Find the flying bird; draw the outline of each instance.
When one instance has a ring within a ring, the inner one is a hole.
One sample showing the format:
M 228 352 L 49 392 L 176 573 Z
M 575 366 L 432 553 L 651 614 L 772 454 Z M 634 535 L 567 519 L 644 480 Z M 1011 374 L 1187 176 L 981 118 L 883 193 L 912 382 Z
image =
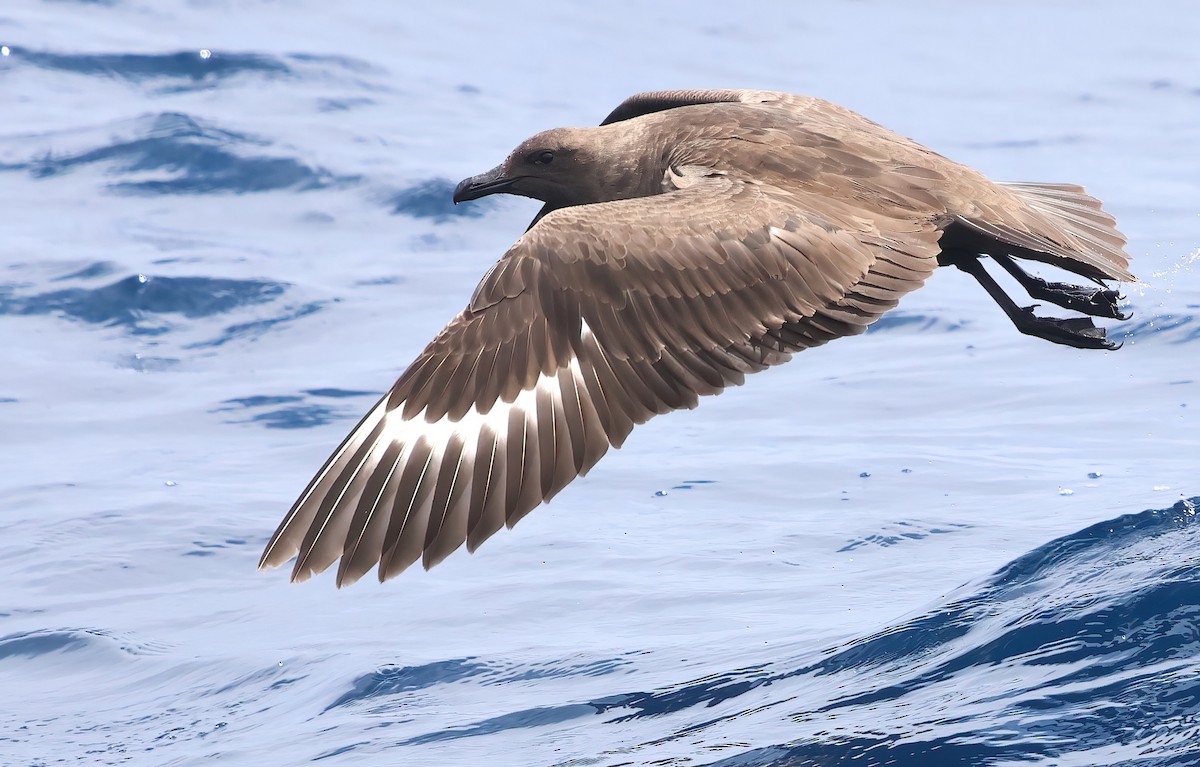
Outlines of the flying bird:
M 277 566 L 296 556 L 291 578 L 300 582 L 338 562 L 337 585 L 350 584 L 375 567 L 382 582 L 419 560 L 428 569 L 465 543 L 469 551 L 551 498 L 653 415 L 689 407 L 805 349 L 863 331 L 942 266 L 953 266 L 974 277 L 1022 333 L 1086 350 L 1116 348 L 1087 317 L 1047 318 L 1017 304 L 984 268 L 985 256 L 1009 273 L 1031 297 L 1092 317 L 1124 319 L 1109 280 L 1131 281 L 1124 239 L 1099 201 L 1070 184 L 997 183 L 841 106 L 812 97 L 749 90 L 643 92 L 624 101 L 597 127 L 549 129 L 522 142 L 497 168 L 462 181 L 453 192 L 456 203 L 504 192 L 545 202 L 529 228 L 482 279 L 465 309 L 449 322 L 337 448 L 288 512 L 263 553 L 259 568 Z M 1091 287 L 1048 281 L 1025 272 L 1020 261 L 1047 262 L 1095 283 Z

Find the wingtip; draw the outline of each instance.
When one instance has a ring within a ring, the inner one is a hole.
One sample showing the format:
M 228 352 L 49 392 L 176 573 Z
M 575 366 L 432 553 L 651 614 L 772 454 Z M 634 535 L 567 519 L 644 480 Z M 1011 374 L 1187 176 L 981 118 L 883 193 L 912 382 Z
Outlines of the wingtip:
M 303 567 L 299 559 L 294 567 L 289 579 L 291 583 L 299 584 L 310 580 L 314 573 L 311 568 Z
M 268 549 L 264 551 L 259 560 L 256 567 L 256 572 L 262 572 L 268 570 L 276 569 L 282 563 L 271 558 L 271 551 L 269 547 Z

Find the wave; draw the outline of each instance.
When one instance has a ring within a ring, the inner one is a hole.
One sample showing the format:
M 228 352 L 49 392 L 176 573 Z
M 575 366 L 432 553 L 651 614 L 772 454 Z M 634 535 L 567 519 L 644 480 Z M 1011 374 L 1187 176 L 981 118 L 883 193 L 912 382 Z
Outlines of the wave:
M 93 324 L 121 327 L 135 335 L 157 335 L 167 332 L 172 326 L 161 315 L 176 314 L 189 318 L 200 318 L 226 313 L 240 307 L 273 301 L 287 290 L 286 284 L 276 282 L 205 277 L 159 277 L 137 273 L 97 287 L 73 287 L 22 296 L 16 294 L 13 286 L 0 286 L 0 315 L 59 315 Z M 92 277 L 109 273 L 109 265 L 101 263 L 85 268 L 65 277 Z
M 1152 314 L 1144 314 L 1134 311 L 1139 315 L 1138 319 L 1106 325 L 1109 338 L 1122 343 L 1161 342 L 1176 344 L 1192 343 L 1200 339 L 1200 315 L 1186 311 Z M 970 320 L 955 320 L 935 314 L 910 312 L 899 309 L 890 312 L 867 328 L 867 333 L 900 331 L 909 333 L 956 332 L 970 327 Z
M 71 153 L 58 154 L 38 148 L 39 154 L 21 162 L 0 164 L 0 171 L 24 171 L 39 179 L 57 176 L 85 166 L 98 165 L 123 178 L 106 185 L 109 191 L 120 194 L 143 195 L 230 193 L 253 193 L 287 189 L 301 191 L 358 183 L 359 177 L 339 176 L 323 168 L 311 166 L 296 158 L 263 154 L 262 149 L 272 144 L 267 140 L 221 128 L 207 121 L 177 112 L 166 112 L 139 118 L 119 127 L 105 126 L 103 145 Z M 49 136 L 35 136 L 25 140 L 43 147 Z M 135 137 L 111 139 L 111 133 L 131 133 Z
M 673 744 L 690 754 L 733 749 L 740 753 L 709 763 L 726 767 L 819 765 L 849 763 L 903 765 L 976 765 L 1063 761 L 1074 764 L 1176 765 L 1200 761 L 1200 527 L 1196 523 L 1197 497 L 1166 508 L 1122 516 L 1050 542 L 1013 561 L 983 583 L 921 615 L 827 651 L 808 663 L 771 660 L 664 689 L 511 712 L 460 727 L 417 735 L 404 743 L 411 746 L 603 715 L 606 728 L 653 718 L 671 731 L 624 752 L 632 764 L 639 751 L 672 752 Z M 400 688 L 363 681 L 332 704 L 396 693 Z M 784 726 L 795 734 L 784 742 L 756 744 L 749 740 L 757 730 L 777 732 Z M 479 673 L 478 664 L 458 664 L 457 675 Z
M 331 388 L 305 390 L 298 394 L 276 395 L 259 395 L 223 400 L 221 406 L 209 412 L 218 413 L 250 413 L 249 417 L 228 419 L 225 423 L 234 424 L 252 423 L 275 429 L 299 429 L 320 426 L 336 421 L 356 417 L 362 405 L 346 408 L 323 402 L 312 402 L 308 399 L 341 399 L 371 396 L 378 397 L 381 392 L 356 391 Z
M 1200 316 L 1193 313 L 1179 312 L 1170 314 L 1150 315 L 1144 319 L 1122 323 L 1111 330 L 1110 337 L 1120 340 L 1143 340 L 1152 335 L 1174 345 L 1200 340 Z
M 256 53 L 228 52 L 215 55 L 210 52 L 193 50 L 146 54 L 136 53 L 62 53 L 25 49 L 18 46 L 10 48 L 13 59 L 39 68 L 83 75 L 117 78 L 137 82 L 152 79 L 165 78 L 197 81 L 227 78 L 247 73 L 260 75 L 283 76 L 291 74 L 291 68 L 279 57 Z
M 224 326 L 214 337 L 182 344 L 181 349 L 191 350 L 215 348 L 234 341 L 255 339 L 272 330 L 316 313 L 330 302 L 322 300 L 293 304 L 280 301 L 291 286 L 277 281 L 193 276 L 161 276 L 134 274 L 97 286 L 78 286 L 33 293 L 20 292 L 24 286 L 14 284 L 0 285 L 0 316 L 52 315 L 103 327 L 120 329 L 132 336 L 147 338 L 159 337 L 182 328 L 180 320 L 205 320 L 264 305 L 272 306 L 268 315 Z M 51 279 L 51 282 L 79 279 L 86 280 L 109 276 L 117 269 L 109 262 L 97 262 Z M 139 354 L 127 360 L 127 366 L 144 371 L 164 370 L 178 364 L 176 359 L 143 356 Z
M 440 223 L 458 217 L 480 217 L 493 208 L 495 204 L 493 200 L 486 199 L 474 201 L 469 205 L 455 205 L 452 200 L 455 183 L 443 178 L 436 178 L 420 182 L 405 188 L 389 196 L 386 202 L 391 206 L 393 215 L 405 215 L 418 218 L 428 218 Z

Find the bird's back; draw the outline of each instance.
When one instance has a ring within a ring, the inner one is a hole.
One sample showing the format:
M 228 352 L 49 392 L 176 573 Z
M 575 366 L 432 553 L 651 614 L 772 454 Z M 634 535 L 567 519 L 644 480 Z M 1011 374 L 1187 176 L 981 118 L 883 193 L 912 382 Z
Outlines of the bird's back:
M 989 241 L 1018 250 L 1020 256 L 1041 260 L 1092 277 L 1131 280 L 1123 237 L 1098 201 L 1076 185 L 1013 184 L 994 182 L 978 171 L 946 157 L 847 108 L 817 98 L 764 91 L 715 91 L 712 103 L 695 103 L 624 118 L 645 122 L 644 132 L 658 135 L 668 164 L 702 166 L 802 197 L 819 196 L 823 205 L 865 211 L 881 217 L 934 223 L 939 229 L 951 231 L 955 240 L 986 251 Z

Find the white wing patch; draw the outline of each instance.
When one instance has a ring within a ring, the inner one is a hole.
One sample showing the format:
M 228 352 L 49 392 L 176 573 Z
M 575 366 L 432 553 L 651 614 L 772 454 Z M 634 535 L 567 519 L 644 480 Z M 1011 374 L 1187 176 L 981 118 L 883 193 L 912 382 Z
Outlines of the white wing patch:
M 428 568 L 459 546 L 479 523 L 511 526 L 529 509 L 511 508 L 514 497 L 528 498 L 536 491 L 535 505 L 557 491 L 543 475 L 548 469 L 556 479 L 577 476 L 603 454 L 593 449 L 586 466 L 578 467 L 572 460 L 572 440 L 584 440 L 584 434 L 571 434 L 566 407 L 578 407 L 573 421 L 594 429 L 597 418 L 578 358 L 572 357 L 568 364 L 551 374 L 540 374 L 534 386 L 519 392 L 511 402 L 498 401 L 485 413 L 474 406 L 456 421 L 447 415 L 430 422 L 423 411 L 405 420 L 402 402 L 389 410 L 385 396 L 366 416 L 296 504 L 264 554 L 263 565 L 274 565 L 299 552 L 292 580 L 303 581 L 343 557 L 338 585 L 352 583 L 378 561 L 382 580 L 401 569 L 422 552 Z M 472 498 L 500 498 L 504 516 L 489 523 L 468 502 Z M 584 324 L 585 339 L 592 331 Z M 487 454 L 477 455 L 482 444 Z

